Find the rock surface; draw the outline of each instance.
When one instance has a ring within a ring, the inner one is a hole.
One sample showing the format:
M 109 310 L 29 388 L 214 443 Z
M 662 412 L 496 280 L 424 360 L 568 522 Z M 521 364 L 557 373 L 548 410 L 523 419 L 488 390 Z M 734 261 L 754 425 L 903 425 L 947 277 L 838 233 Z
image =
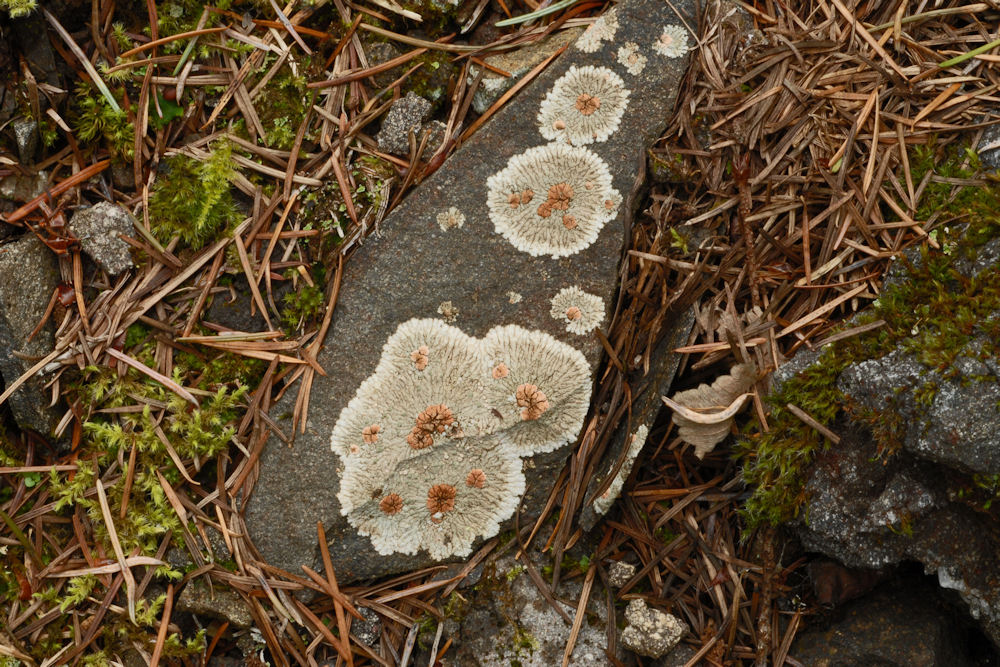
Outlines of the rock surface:
M 7 382 L 13 382 L 53 349 L 54 337 L 51 320 L 31 340 L 27 339 L 45 313 L 49 300 L 59 281 L 59 272 L 54 254 L 32 234 L 27 234 L 0 247 L 0 273 L 4 278 L 0 283 L 0 376 Z M 61 410 L 49 407 L 50 392 L 44 388 L 45 380 L 41 374 L 36 374 L 18 389 L 6 402 L 20 427 L 32 430 L 49 437 L 61 416 Z
M 111 275 L 116 275 L 134 266 L 129 250 L 130 246 L 119 236 L 133 236 L 135 221 L 131 213 L 122 207 L 108 202 L 101 202 L 93 206 L 76 211 L 71 218 L 69 224 L 70 230 L 80 241 L 82 250 L 100 267 Z
M 211 592 L 202 581 L 196 579 L 191 581 L 184 587 L 177 599 L 176 606 L 177 611 L 228 621 L 238 628 L 247 628 L 253 625 L 254 621 L 249 607 L 240 595 L 234 591 L 217 586 Z
M 479 339 L 496 326 L 512 324 L 545 334 L 582 352 L 592 370 L 603 352 L 597 337 L 569 332 L 566 319 L 551 316 L 551 299 L 562 289 L 573 285 L 604 300 L 606 317 L 613 305 L 627 205 L 619 207 L 617 217 L 603 226 L 595 240 L 579 252 L 558 259 L 521 252 L 495 230 L 487 205 L 487 179 L 504 169 L 510 158 L 531 148 L 546 145 L 535 120 L 543 97 L 571 66 L 602 65 L 612 69 L 632 93 L 617 131 L 605 142 L 586 146 L 609 166 L 612 187 L 624 196 L 632 190 L 645 147 L 659 134 L 669 114 L 687 59 L 662 56 L 652 49 L 666 24 L 679 23 L 672 9 L 657 0 L 628 0 L 618 5 L 618 37 L 598 41 L 598 48 L 584 52 L 575 45 L 516 97 L 386 219 L 379 235 L 369 238 L 346 265 L 336 311 L 319 361 L 329 374 L 314 381 L 307 428 L 290 447 L 273 437 L 261 455 L 261 474 L 247 507 L 248 526 L 254 543 L 268 562 L 295 573 L 303 565 L 317 566 L 316 520 L 323 520 L 338 578 L 344 582 L 417 568 L 434 562 L 425 554 L 377 554 L 369 538 L 358 533 L 342 514 L 338 493 L 342 462 L 330 449 L 330 434 L 342 411 L 379 362 L 382 346 L 402 323 L 413 318 L 443 318 L 442 304 L 449 302 L 450 324 Z M 523 508 L 526 514 L 537 513 L 566 454 L 564 448 L 525 459 Z M 639 74 L 630 74 L 617 62 L 616 49 L 620 40 L 631 40 L 647 51 L 650 64 Z M 437 217 L 454 206 L 464 215 L 464 225 L 442 230 Z M 296 392 L 294 387 L 271 413 L 277 417 L 291 414 Z M 549 208 L 558 211 L 562 201 L 550 193 Z M 690 4 L 673 5 L 690 16 Z
M 997 435 L 1000 430 L 1000 365 L 993 344 L 985 335 L 972 333 L 947 368 L 929 367 L 918 360 L 921 348 L 906 347 L 906 341 L 881 358 L 857 361 L 840 373 L 836 385 L 850 410 L 833 429 L 842 437 L 840 443 L 819 453 L 807 472 L 805 491 L 808 500 L 797 530 L 805 548 L 828 555 L 850 567 L 879 568 L 909 561 L 920 562 L 927 573 L 936 575 L 942 588 L 955 590 L 992 641 L 1000 647 L 1000 524 L 996 511 L 1000 458 Z M 955 259 L 954 266 L 966 279 L 1000 265 L 1000 238 L 979 247 L 977 256 Z M 890 271 L 882 294 L 903 285 L 907 279 L 900 263 Z M 804 357 L 776 374 L 779 383 L 813 360 Z M 884 448 L 889 441 L 888 451 L 880 450 L 870 429 L 878 427 Z M 975 326 L 987 328 L 1000 314 L 994 311 Z M 908 261 L 919 265 L 920 256 L 911 252 Z
M 551 606 L 540 593 L 523 567 L 508 556 L 489 564 L 474 592 L 461 592 L 469 601 L 459 612 L 460 622 L 446 621 L 445 635 L 454 639 L 450 664 L 472 667 L 508 667 L 516 663 L 524 667 L 548 667 L 562 664 L 562 656 L 572 627 Z M 603 592 L 596 585 L 591 594 L 586 620 L 582 625 L 569 664 L 584 667 L 612 664 L 606 655 L 607 637 L 607 618 Z M 556 599 L 569 618 L 574 618 L 582 586 L 578 578 L 561 584 Z
M 489 56 L 484 59 L 488 64 L 511 75 L 509 77 L 487 69 L 473 97 L 472 107 L 478 113 L 483 113 L 519 80 L 533 68 L 564 46 L 571 43 L 584 31 L 579 28 L 559 32 L 511 51 Z M 469 83 L 471 84 L 479 74 L 479 68 L 473 67 L 470 71 Z
M 807 667 L 868 667 L 875 665 L 886 667 L 960 667 L 977 664 L 967 642 L 967 629 L 957 620 L 955 612 L 943 600 L 931 583 L 908 581 L 882 585 L 869 595 L 845 606 L 824 626 L 799 631 L 788 654 Z
M 411 92 L 404 97 L 398 100 L 393 104 L 383 120 L 381 128 L 376 137 L 380 150 L 397 155 L 405 155 L 409 153 L 409 135 L 412 130 L 419 142 L 424 126 L 432 111 L 432 103 Z
M 680 641 L 687 630 L 686 626 L 680 619 L 658 610 L 649 608 L 643 599 L 634 599 L 629 602 L 625 615 L 627 624 L 621 635 L 623 647 L 640 655 L 652 658 L 660 658 L 669 653 Z

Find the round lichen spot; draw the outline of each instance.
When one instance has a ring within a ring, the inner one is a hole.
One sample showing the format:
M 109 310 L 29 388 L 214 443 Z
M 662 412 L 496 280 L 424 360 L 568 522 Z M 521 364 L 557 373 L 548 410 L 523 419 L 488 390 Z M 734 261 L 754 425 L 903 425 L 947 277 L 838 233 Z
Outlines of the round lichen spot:
M 608 167 L 597 155 L 585 148 L 554 143 L 529 149 L 511 158 L 506 167 L 488 179 L 487 204 L 495 229 L 518 249 L 534 256 L 547 254 L 557 258 L 574 254 L 592 244 L 605 224 L 615 217 L 621 197 L 613 187 Z M 536 207 L 523 206 L 531 199 L 524 194 L 544 193 L 546 199 Z M 563 222 L 567 215 L 576 225 L 568 227 Z M 516 195 L 518 207 L 510 205 Z M 611 209 L 605 204 L 611 201 Z M 554 216 L 553 211 L 563 215 Z
M 367 444 L 373 444 L 377 442 L 379 438 L 379 433 L 382 427 L 378 424 L 372 424 L 362 429 L 362 435 L 363 441 Z
M 605 305 L 603 299 L 595 295 L 589 294 L 578 287 L 574 286 L 560 290 L 551 301 L 551 307 L 550 314 L 554 319 L 566 322 L 566 330 L 571 333 L 583 335 L 588 333 L 593 329 L 601 326 L 605 316 Z
M 414 364 L 416 370 L 421 371 L 425 370 L 429 362 L 429 349 L 427 345 L 422 345 L 411 353 L 410 357 Z
M 485 486 L 486 480 L 485 472 L 481 469 L 476 468 L 470 471 L 466 478 L 466 485 L 469 487 L 481 489 Z
M 527 421 L 536 420 L 551 407 L 545 394 L 539 389 L 537 385 L 526 383 L 518 386 L 515 395 L 515 399 L 518 406 L 522 408 L 521 413 L 522 420 Z
M 447 484 L 437 484 L 429 489 L 426 502 L 428 510 L 432 513 L 432 518 L 436 515 L 442 515 L 453 510 L 455 507 L 456 490 L 454 486 Z
M 457 228 L 461 228 L 465 222 L 465 217 L 457 207 L 452 206 L 448 210 L 438 214 L 436 219 L 439 226 L 442 231 L 446 231 Z
M 390 516 L 398 513 L 403 508 L 403 500 L 397 493 L 391 493 L 380 499 L 379 508 L 383 514 L 390 515 Z
M 677 58 L 686 54 L 689 50 L 688 43 L 688 36 L 685 28 L 677 25 L 669 25 L 664 27 L 662 33 L 658 39 L 653 45 L 654 50 L 661 55 L 672 58 Z
M 499 362 L 492 370 L 491 374 L 494 379 L 501 379 L 506 378 L 509 374 L 509 370 L 507 366 L 503 362 Z
M 542 102 L 538 116 L 539 130 L 545 139 L 564 141 L 574 145 L 605 141 L 617 130 L 627 106 L 630 92 L 626 89 L 620 76 L 608 68 L 592 66 L 573 66 L 557 81 Z
M 647 57 L 640 53 L 638 44 L 634 42 L 628 42 L 618 49 L 617 56 L 618 63 L 625 67 L 627 72 L 632 75 L 637 75 L 641 73 L 647 62 Z

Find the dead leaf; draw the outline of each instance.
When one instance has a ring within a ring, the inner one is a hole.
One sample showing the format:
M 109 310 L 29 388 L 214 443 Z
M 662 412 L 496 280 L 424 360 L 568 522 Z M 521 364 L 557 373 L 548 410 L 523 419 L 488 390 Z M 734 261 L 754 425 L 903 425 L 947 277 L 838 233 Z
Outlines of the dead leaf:
M 752 393 L 748 393 L 756 379 L 756 368 L 751 364 L 740 364 L 732 368 L 729 374 L 721 376 L 710 385 L 702 384 L 695 388 L 676 393 L 672 398 L 662 396 L 664 403 L 674 411 L 672 419 L 677 426 L 680 437 L 686 442 L 694 446 L 696 456 L 700 459 L 713 450 L 716 444 L 728 434 L 734 416 L 741 410 Z

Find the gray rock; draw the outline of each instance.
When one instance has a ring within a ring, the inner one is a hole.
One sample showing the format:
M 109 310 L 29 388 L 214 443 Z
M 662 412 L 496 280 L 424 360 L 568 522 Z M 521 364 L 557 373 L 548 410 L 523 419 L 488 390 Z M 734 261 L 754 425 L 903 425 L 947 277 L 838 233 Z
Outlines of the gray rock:
M 39 138 L 38 131 L 38 123 L 33 119 L 22 117 L 14 120 L 11 124 L 14 134 L 19 157 L 22 164 L 30 164 L 34 163 L 35 155 L 37 150 Z
M 852 365 L 841 374 L 836 385 L 846 396 L 872 411 L 881 412 L 888 407 L 902 420 L 902 445 L 917 457 L 973 473 L 1000 474 L 1000 449 L 996 444 L 996 435 L 1000 430 L 1000 385 L 987 364 L 977 359 L 982 342 L 972 344 L 968 356 L 959 356 L 946 374 L 925 368 L 911 355 L 899 349 L 880 359 L 868 360 Z M 933 394 L 929 405 L 917 395 L 919 391 Z
M 93 206 L 77 210 L 70 219 L 69 227 L 74 236 L 80 240 L 82 250 L 100 267 L 111 275 L 116 275 L 134 266 L 130 251 L 130 246 L 119 237 L 123 235 L 131 237 L 135 234 L 134 226 L 136 222 L 131 213 L 122 207 L 108 202 L 101 202 Z
M 985 129 L 977 149 L 981 161 L 984 165 L 994 169 L 1000 169 L 1000 125 L 992 125 Z
M 634 599 L 629 602 L 625 614 L 627 625 L 621 635 L 622 644 L 627 649 L 643 656 L 654 658 L 659 658 L 667 654 L 678 644 L 688 628 L 680 619 L 656 609 L 649 608 L 644 599 Z
M 13 174 L 0 178 L 0 197 L 23 203 L 35 198 L 44 192 L 48 182 L 48 172 L 41 171 L 36 173 Z
M 184 588 L 176 600 L 176 607 L 178 611 L 229 621 L 233 626 L 240 628 L 247 628 L 253 625 L 254 621 L 249 607 L 239 594 L 223 586 L 215 585 L 214 590 L 210 591 L 207 585 L 200 579 L 192 579 Z
M 488 566 L 492 571 L 477 588 L 461 612 L 459 621 L 446 623 L 446 632 L 454 641 L 450 655 L 453 664 L 471 667 L 508 667 L 513 664 L 529 667 L 549 667 L 560 664 L 572 627 L 546 601 L 522 566 L 508 556 L 499 559 Z M 569 663 L 585 667 L 611 664 L 606 654 L 607 638 L 607 615 L 603 592 L 595 584 L 587 609 L 587 620 L 583 623 Z M 561 583 L 556 597 L 557 602 L 570 618 L 574 618 L 582 586 L 579 578 Z
M 0 273 L 4 278 L 0 283 L 0 374 L 6 382 L 13 382 L 34 365 L 38 359 L 52 351 L 54 343 L 53 327 L 50 320 L 30 341 L 27 337 L 42 319 L 51 296 L 59 281 L 59 272 L 54 254 L 32 234 L 27 234 L 14 241 L 0 246 Z M 39 372 L 23 385 L 6 401 L 19 427 L 32 430 L 49 437 L 62 415 L 61 410 L 49 406 L 51 392 L 45 389 L 45 379 Z
M 608 583 L 615 588 L 620 588 L 630 581 L 635 574 L 636 570 L 636 566 L 622 561 L 613 561 L 608 564 Z
M 947 485 L 949 475 L 941 465 L 922 462 L 904 450 L 883 461 L 877 457 L 875 445 L 866 431 L 846 424 L 838 429 L 842 442 L 819 454 L 810 468 L 805 492 L 809 498 L 804 514 L 806 521 L 798 525 L 798 534 L 806 550 L 821 552 L 853 568 L 877 568 L 909 561 L 919 561 L 927 572 L 937 575 L 942 586 L 956 590 L 972 614 L 995 643 L 1000 644 L 1000 590 L 996 574 L 1000 571 L 1000 540 L 988 514 L 972 511 L 959 500 L 952 502 Z
M 613 306 L 624 234 L 622 225 L 629 203 L 619 208 L 617 218 L 604 226 L 593 243 L 576 253 L 557 259 L 522 252 L 495 230 L 486 206 L 488 178 L 504 169 L 511 157 L 547 143 L 537 125 L 538 107 L 554 82 L 573 65 L 604 65 L 621 75 L 632 93 L 618 129 L 607 141 L 586 146 L 609 166 L 613 187 L 625 197 L 632 191 L 645 147 L 659 135 L 673 102 L 687 59 L 663 57 L 649 49 L 650 65 L 637 75 L 627 74 L 608 45 L 587 54 L 574 46 L 504 108 L 393 212 L 381 225 L 380 234 L 368 238 L 345 267 L 337 308 L 319 362 L 328 374 L 313 381 L 308 422 L 291 447 L 274 437 L 265 447 L 260 460 L 261 473 L 245 511 L 252 540 L 268 562 L 294 572 L 303 564 L 319 567 L 315 522 L 322 519 L 339 580 L 347 582 L 409 570 L 436 562 L 427 552 L 382 554 L 342 516 L 338 493 L 344 464 L 331 450 L 331 432 L 345 406 L 375 369 L 386 341 L 401 324 L 415 318 L 439 318 L 440 304 L 450 301 L 458 313 L 452 324 L 468 336 L 480 338 L 496 326 L 510 324 L 545 333 L 581 352 L 593 371 L 604 352 L 596 337 L 570 333 L 566 320 L 553 318 L 551 301 L 561 289 L 574 286 L 603 300 L 605 317 Z M 628 0 L 618 5 L 619 38 L 647 45 L 656 42 L 664 24 L 678 23 L 673 9 L 657 0 Z M 525 517 L 539 513 L 567 453 L 565 448 L 524 459 L 525 492 L 521 503 Z M 292 413 L 297 390 L 292 388 L 271 412 L 286 433 L 291 433 L 290 424 L 280 419 Z M 443 231 L 436 218 L 453 206 L 464 215 L 465 224 Z M 672 3 L 678 10 L 691 14 L 690 3 Z
M 376 612 L 369 608 L 364 606 L 356 606 L 357 610 L 366 620 L 361 622 L 354 618 L 351 622 L 350 633 L 367 646 L 372 647 L 377 644 L 382 632 L 382 623 L 380 618 Z
M 883 585 L 867 596 L 849 604 L 825 625 L 799 631 L 788 654 L 807 667 L 872 667 L 959 667 L 976 664 L 969 652 L 965 638 L 966 632 L 955 619 L 956 613 L 943 600 L 940 592 L 925 582 L 908 580 L 904 582 Z
M 432 108 L 430 102 L 411 92 L 404 97 L 396 101 L 391 107 L 383 120 L 381 128 L 376 137 L 380 150 L 398 155 L 409 154 L 409 134 L 412 130 L 419 138 L 423 123 L 429 118 Z
M 582 27 L 559 32 L 539 40 L 530 42 L 517 49 L 500 53 L 484 58 L 486 63 L 511 75 L 509 77 L 487 69 L 474 95 L 472 105 L 477 113 L 482 114 L 518 81 L 540 63 L 564 46 L 575 40 L 583 31 Z M 467 82 L 472 85 L 479 73 L 480 68 L 472 66 Z

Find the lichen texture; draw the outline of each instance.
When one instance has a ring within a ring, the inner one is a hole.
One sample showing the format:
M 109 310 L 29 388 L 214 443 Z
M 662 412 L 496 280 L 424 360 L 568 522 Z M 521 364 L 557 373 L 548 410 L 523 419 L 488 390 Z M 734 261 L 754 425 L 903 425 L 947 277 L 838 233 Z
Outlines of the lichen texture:
M 538 117 L 539 131 L 546 140 L 566 141 L 574 146 L 606 141 L 617 129 L 627 106 L 630 91 L 626 89 L 620 76 L 607 67 L 582 66 L 572 66 L 555 83 L 541 103 Z
M 593 501 L 594 511 L 601 515 L 606 514 L 620 494 L 625 482 L 630 474 L 635 462 L 647 439 L 649 431 L 647 425 L 641 425 L 634 434 L 630 435 L 630 441 L 625 459 L 607 490 Z
M 465 224 L 465 216 L 460 210 L 453 206 L 447 210 L 442 212 L 437 215 L 436 219 L 439 226 L 442 231 L 447 231 L 451 229 L 460 228 Z
M 593 53 L 600 49 L 604 41 L 612 41 L 618 28 L 617 14 L 616 9 L 612 8 L 593 22 L 577 40 L 576 45 L 579 50 L 588 53 Z
M 551 300 L 550 316 L 557 320 L 565 322 L 567 331 L 579 335 L 583 335 L 602 325 L 605 315 L 605 305 L 603 300 L 598 296 L 585 292 L 576 286 L 561 289 Z
M 501 234 L 517 249 L 535 256 L 547 254 L 557 258 L 575 254 L 593 243 L 603 226 L 617 215 L 622 196 L 612 186 L 610 172 L 605 162 L 590 150 L 561 143 L 552 143 L 531 148 L 511 158 L 505 168 L 487 179 L 487 206 L 496 231 Z
M 640 52 L 638 44 L 634 42 L 628 42 L 617 50 L 617 61 L 620 65 L 624 66 L 629 74 L 636 75 L 640 74 L 644 68 L 647 62 L 647 57 Z
M 689 51 L 688 42 L 688 36 L 685 28 L 677 25 L 669 25 L 664 27 L 660 36 L 653 46 L 654 50 L 661 55 L 671 58 L 678 58 L 683 56 Z
M 342 462 L 339 498 L 342 512 L 360 533 L 368 536 L 380 554 L 428 552 L 435 559 L 469 555 L 475 539 L 497 534 L 501 523 L 513 513 L 525 488 L 521 457 L 554 450 L 576 437 L 589 406 L 591 382 L 588 364 L 581 352 L 545 333 L 512 325 L 496 327 L 479 340 L 454 327 L 434 319 L 412 319 L 400 325 L 387 341 L 373 375 L 366 379 L 341 413 L 332 433 L 331 446 Z

